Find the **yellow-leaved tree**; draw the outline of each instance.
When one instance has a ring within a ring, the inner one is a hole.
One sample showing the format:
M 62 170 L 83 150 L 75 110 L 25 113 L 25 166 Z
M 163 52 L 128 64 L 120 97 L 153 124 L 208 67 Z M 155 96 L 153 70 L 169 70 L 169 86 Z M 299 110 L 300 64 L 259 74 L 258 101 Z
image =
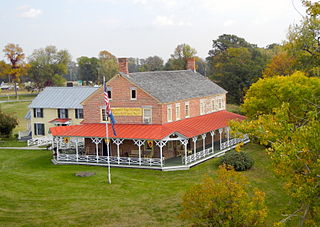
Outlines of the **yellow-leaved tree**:
M 232 167 L 220 166 L 217 172 L 217 177 L 213 178 L 208 176 L 204 179 L 202 183 L 192 187 L 187 191 L 183 197 L 182 207 L 183 209 L 180 215 L 180 218 L 188 222 L 193 226 L 256 226 L 263 223 L 267 215 L 267 209 L 264 202 L 265 198 L 265 193 L 254 188 L 253 193 L 249 189 L 250 185 L 244 175 L 233 170 Z
M 17 85 L 20 81 L 20 77 L 26 75 L 30 67 L 29 65 L 25 63 L 25 54 L 23 53 L 23 49 L 17 44 L 8 43 L 3 50 L 5 54 L 5 56 L 9 62 L 9 67 L 7 67 L 4 73 L 5 74 L 10 75 L 11 79 L 14 82 L 15 94 L 17 98 Z

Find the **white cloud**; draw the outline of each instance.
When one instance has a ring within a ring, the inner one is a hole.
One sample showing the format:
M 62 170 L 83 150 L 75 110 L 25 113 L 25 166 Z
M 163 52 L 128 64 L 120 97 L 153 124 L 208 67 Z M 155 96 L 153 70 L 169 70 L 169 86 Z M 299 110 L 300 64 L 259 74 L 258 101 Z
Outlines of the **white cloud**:
M 23 11 L 19 14 L 19 17 L 26 18 L 35 18 L 39 16 L 41 13 L 42 15 L 42 10 L 38 9 L 32 8 L 26 5 L 23 5 L 18 8 L 19 11 Z
M 160 26 L 166 27 L 173 26 L 190 26 L 193 25 L 189 22 L 187 22 L 180 20 L 175 19 L 173 16 L 167 17 L 169 16 L 157 16 L 155 20 L 154 19 L 154 24 Z

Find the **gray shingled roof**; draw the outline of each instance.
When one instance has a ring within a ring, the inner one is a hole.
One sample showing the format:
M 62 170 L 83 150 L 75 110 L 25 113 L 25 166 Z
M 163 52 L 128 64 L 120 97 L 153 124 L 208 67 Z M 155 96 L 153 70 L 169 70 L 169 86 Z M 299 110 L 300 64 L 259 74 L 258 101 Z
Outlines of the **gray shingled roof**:
M 121 73 L 122 77 L 123 76 L 144 90 L 154 97 L 158 99 L 162 103 L 167 103 L 185 99 L 208 96 L 218 94 L 224 94 L 228 92 L 207 78 L 196 72 L 189 70 L 177 70 L 175 71 L 163 71 L 145 72 L 141 72 L 125 74 Z
M 29 106 L 29 108 L 71 108 L 69 109 L 83 108 L 80 103 L 83 101 L 94 92 L 99 88 L 93 87 L 47 87 L 42 91 L 38 95 L 32 102 Z

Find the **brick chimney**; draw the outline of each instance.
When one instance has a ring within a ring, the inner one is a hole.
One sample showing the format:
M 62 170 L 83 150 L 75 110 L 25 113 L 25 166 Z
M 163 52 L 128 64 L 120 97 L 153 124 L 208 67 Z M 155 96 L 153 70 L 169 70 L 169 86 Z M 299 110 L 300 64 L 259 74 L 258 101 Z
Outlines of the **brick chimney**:
M 118 58 L 119 69 L 119 73 L 120 72 L 127 74 L 129 73 L 128 68 L 128 58 Z
M 187 60 L 187 64 L 186 68 L 187 70 L 191 70 L 195 72 L 196 72 L 195 59 L 193 56 L 192 58 L 188 58 Z

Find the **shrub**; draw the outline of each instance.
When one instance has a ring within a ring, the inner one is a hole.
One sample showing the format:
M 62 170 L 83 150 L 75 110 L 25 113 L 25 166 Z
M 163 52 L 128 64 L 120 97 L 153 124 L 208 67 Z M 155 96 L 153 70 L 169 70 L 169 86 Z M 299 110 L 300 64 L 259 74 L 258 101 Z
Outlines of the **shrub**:
M 232 226 L 236 227 L 253 226 L 263 226 L 268 211 L 265 202 L 265 193 L 255 188 L 252 191 L 252 189 L 246 177 L 232 169 L 227 171 L 225 166 L 220 166 L 217 172 L 217 177 L 214 178 L 207 176 L 201 184 L 193 186 L 187 191 L 183 197 L 182 206 L 182 211 L 179 216 L 182 219 L 188 222 L 194 226 Z
M 249 169 L 253 166 L 254 162 L 247 154 L 243 152 L 231 151 L 229 152 L 227 152 L 221 159 L 220 158 L 219 165 L 225 164 L 226 165 L 233 166 L 233 168 L 237 171 L 244 171 Z
M 14 128 L 18 125 L 18 121 L 17 118 L 8 114 L 4 113 L 0 110 L 0 136 L 3 137 L 10 137 Z

